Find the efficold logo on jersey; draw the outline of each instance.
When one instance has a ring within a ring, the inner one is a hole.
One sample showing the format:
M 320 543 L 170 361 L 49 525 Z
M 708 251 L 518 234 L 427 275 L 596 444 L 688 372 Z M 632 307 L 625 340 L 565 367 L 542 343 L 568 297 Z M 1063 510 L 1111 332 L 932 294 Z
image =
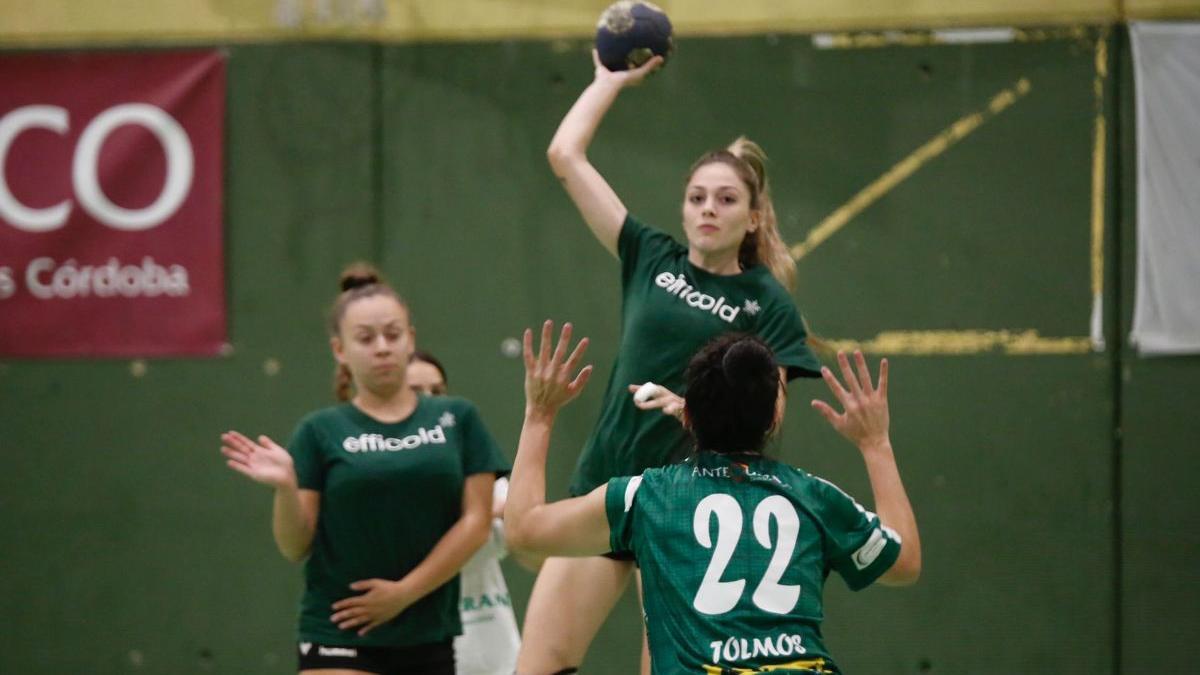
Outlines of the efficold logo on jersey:
M 428 444 L 446 444 L 446 436 L 443 428 L 440 424 L 429 430 L 423 427 L 419 428 L 417 433 L 401 438 L 391 438 L 378 434 L 365 434 L 345 438 L 342 445 L 344 450 L 351 453 L 370 452 L 393 452 L 413 449 Z
M 717 316 L 728 323 L 732 323 L 743 308 L 729 304 L 725 297 L 714 298 L 697 290 L 691 285 L 683 274 L 676 275 L 670 272 L 662 272 L 655 279 L 655 284 L 670 294 L 676 296 L 690 306 Z M 753 305 L 756 314 L 758 308 L 757 301 Z

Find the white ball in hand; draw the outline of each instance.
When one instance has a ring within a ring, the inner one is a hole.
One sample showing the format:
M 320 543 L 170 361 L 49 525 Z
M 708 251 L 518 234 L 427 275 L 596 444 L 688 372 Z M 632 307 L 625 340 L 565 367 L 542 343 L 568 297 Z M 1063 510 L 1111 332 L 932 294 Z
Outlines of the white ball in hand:
M 646 382 L 645 384 L 641 385 L 634 395 L 634 400 L 639 403 L 644 403 L 659 394 L 659 385 L 652 382 Z

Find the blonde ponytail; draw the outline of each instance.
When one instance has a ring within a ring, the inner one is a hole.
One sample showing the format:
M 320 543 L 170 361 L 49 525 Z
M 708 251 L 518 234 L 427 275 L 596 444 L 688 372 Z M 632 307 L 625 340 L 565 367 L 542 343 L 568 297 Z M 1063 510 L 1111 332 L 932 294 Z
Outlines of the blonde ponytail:
M 766 166 L 767 156 L 760 146 L 744 136 L 740 136 L 728 146 L 727 151 L 745 165 L 753 175 L 755 181 L 752 185 L 751 208 L 758 211 L 760 215 L 756 231 L 746 236 L 739 250 L 739 262 L 745 267 L 760 264 L 765 265 L 774 278 L 789 291 L 795 290 L 796 264 L 780 234 L 772 199 Z

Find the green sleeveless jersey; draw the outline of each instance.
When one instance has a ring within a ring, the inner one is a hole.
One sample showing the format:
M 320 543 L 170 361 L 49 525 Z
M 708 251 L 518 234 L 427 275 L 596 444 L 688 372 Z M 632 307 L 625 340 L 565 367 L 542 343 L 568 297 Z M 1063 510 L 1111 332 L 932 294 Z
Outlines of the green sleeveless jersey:
M 457 397 L 421 397 L 411 416 L 397 423 L 379 422 L 349 403 L 313 412 L 300 422 L 289 445 L 300 487 L 321 492 L 317 526 L 308 560 L 305 564 L 305 586 L 299 622 L 299 639 L 329 645 L 365 645 L 397 647 L 449 640 L 461 632 L 458 577 L 431 592 L 391 620 L 359 638 L 355 629 L 341 631 L 330 619 L 332 602 L 360 593 L 348 587 L 354 581 L 375 578 L 398 580 L 418 565 L 460 517 L 464 478 L 477 473 L 506 473 L 509 467 L 471 402 Z
M 684 458 L 691 450 L 691 438 L 677 421 L 657 410 L 643 411 L 635 407 L 627 386 L 652 381 L 683 397 L 685 368 L 696 351 L 713 338 L 730 331 L 756 334 L 772 348 L 779 364 L 787 370 L 788 378 L 820 376 L 820 364 L 806 343 L 807 334 L 801 316 L 788 291 L 775 280 L 765 266 L 755 265 L 735 275 L 715 275 L 694 266 L 687 259 L 688 249 L 663 232 L 647 226 L 628 215 L 618 238 L 622 288 L 621 328 L 618 355 L 605 390 L 601 412 L 577 464 L 570 486 L 571 495 L 583 495 L 613 477 L 640 474 L 645 468 L 658 467 Z
M 702 452 L 679 464 L 645 471 L 641 476 L 614 478 L 607 483 L 606 508 L 613 551 L 634 553 L 641 569 L 647 628 L 653 672 L 716 675 L 770 671 L 774 673 L 840 673 L 821 639 L 823 585 L 830 571 L 836 571 L 853 591 L 866 587 L 892 566 L 900 552 L 899 536 L 834 484 L 758 454 L 730 455 Z

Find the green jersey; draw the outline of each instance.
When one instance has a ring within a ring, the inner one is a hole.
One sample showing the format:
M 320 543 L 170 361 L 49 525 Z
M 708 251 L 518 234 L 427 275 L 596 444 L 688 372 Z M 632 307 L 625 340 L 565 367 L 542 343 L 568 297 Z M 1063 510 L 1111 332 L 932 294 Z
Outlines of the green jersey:
M 305 569 L 305 590 L 301 604 L 299 628 L 300 640 L 337 645 L 405 646 L 449 640 L 461 632 L 458 606 L 459 582 L 457 577 L 417 601 L 398 616 L 359 638 L 354 630 L 340 630 L 331 620 L 333 602 L 358 593 L 348 587 L 354 581 L 376 578 L 399 580 L 424 560 L 433 547 L 460 517 L 465 476 L 481 473 L 506 473 L 509 467 L 471 402 L 455 397 L 420 397 L 412 415 L 397 423 L 381 423 L 348 403 L 314 412 L 302 419 L 289 445 L 300 487 L 321 492 L 317 527 Z
M 789 379 L 800 376 L 819 377 L 820 364 L 807 345 L 805 325 L 789 293 L 771 275 L 766 266 L 756 265 L 734 275 L 715 275 L 694 266 L 687 259 L 688 250 L 665 233 L 646 226 L 629 215 L 624 222 L 618 240 L 623 296 L 619 351 L 604 394 L 603 405 L 595 427 L 579 459 L 570 486 L 571 495 L 585 494 L 614 476 L 637 475 L 647 468 L 661 466 L 683 458 L 691 450 L 689 436 L 678 421 L 656 410 L 646 411 L 636 408 L 626 387 L 652 381 L 682 396 L 686 366 L 697 350 L 717 335 L 732 331 L 757 334 L 772 348 L 780 365 L 786 368 Z
M 821 633 L 823 587 L 830 570 L 838 572 L 853 591 L 866 587 L 892 566 L 900 552 L 899 535 L 881 524 L 879 518 L 829 482 L 757 454 L 728 455 L 700 452 L 683 463 L 644 472 L 641 476 L 614 478 L 607 483 L 606 506 L 613 551 L 634 553 L 641 569 L 648 636 L 653 672 L 719 674 L 770 671 L 782 673 L 840 673 L 823 644 Z

